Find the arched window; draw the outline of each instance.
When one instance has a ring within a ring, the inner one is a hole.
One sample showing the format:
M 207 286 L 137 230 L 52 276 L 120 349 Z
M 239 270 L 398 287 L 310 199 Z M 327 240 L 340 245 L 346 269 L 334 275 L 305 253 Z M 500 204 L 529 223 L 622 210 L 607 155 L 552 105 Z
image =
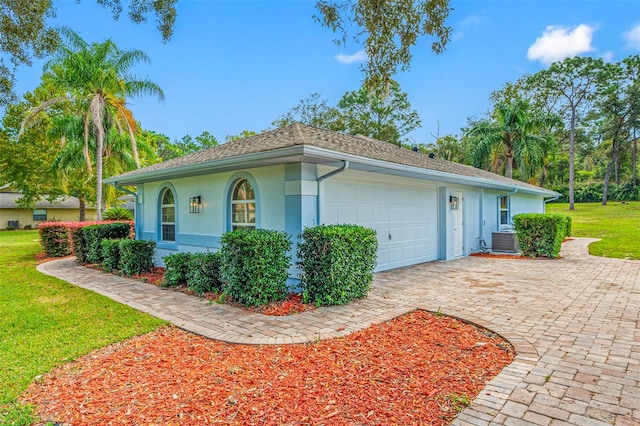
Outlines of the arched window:
M 170 188 L 165 188 L 162 193 L 161 198 L 161 241 L 175 242 L 175 227 L 176 223 L 175 216 L 175 202 L 173 193 Z
M 256 217 L 256 207 L 255 194 L 254 190 L 247 179 L 241 179 L 233 186 L 231 201 L 231 226 L 232 230 L 241 229 L 255 229 Z

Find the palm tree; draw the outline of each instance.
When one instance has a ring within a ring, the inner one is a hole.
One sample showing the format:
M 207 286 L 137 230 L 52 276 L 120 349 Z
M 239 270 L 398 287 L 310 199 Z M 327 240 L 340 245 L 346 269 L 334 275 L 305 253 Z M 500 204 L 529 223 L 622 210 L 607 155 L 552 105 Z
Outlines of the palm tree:
M 545 159 L 549 153 L 553 153 L 557 148 L 557 144 L 550 130 L 559 123 L 555 116 L 545 115 L 532 109 L 527 101 L 518 99 L 510 102 L 501 102 L 496 105 L 491 119 L 487 119 L 476 122 L 468 132 L 473 146 L 471 150 L 471 159 L 476 167 L 486 166 L 489 161 L 489 169 L 496 172 L 504 166 L 505 176 L 512 179 L 514 164 L 518 165 L 522 179 L 527 179 L 540 168 L 543 167 Z
M 120 51 L 110 38 L 104 42 L 89 44 L 76 33 L 68 29 L 63 29 L 62 34 L 67 41 L 58 49 L 53 59 L 46 64 L 45 69 L 51 81 L 64 95 L 53 97 L 32 109 L 23 124 L 25 124 L 39 113 L 61 103 L 71 103 L 83 122 L 83 151 L 88 173 L 92 171 L 89 149 L 90 139 L 95 141 L 96 208 L 98 220 L 102 215 L 102 198 L 103 158 L 105 154 L 105 146 L 109 141 L 110 129 L 115 129 L 118 133 L 127 135 L 136 167 L 140 167 L 135 136 L 137 125 L 126 105 L 126 99 L 142 94 L 157 95 L 160 100 L 164 100 L 164 94 L 158 85 L 147 79 L 136 79 L 130 73 L 132 67 L 141 61 L 149 62 L 147 55 L 139 50 Z

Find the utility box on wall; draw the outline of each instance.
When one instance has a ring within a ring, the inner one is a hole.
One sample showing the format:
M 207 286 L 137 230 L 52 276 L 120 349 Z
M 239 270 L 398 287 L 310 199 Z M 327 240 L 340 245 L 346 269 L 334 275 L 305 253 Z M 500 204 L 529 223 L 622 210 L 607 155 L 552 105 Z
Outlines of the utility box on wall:
M 492 251 L 505 252 L 519 252 L 519 247 L 516 233 L 511 231 L 504 231 L 500 232 L 492 232 Z

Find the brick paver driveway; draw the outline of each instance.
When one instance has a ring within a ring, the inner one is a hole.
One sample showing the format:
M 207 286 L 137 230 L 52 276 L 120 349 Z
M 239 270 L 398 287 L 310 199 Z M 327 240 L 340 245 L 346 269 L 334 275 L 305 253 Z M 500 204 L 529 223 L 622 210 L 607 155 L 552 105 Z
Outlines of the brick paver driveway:
M 182 294 L 75 266 L 73 260 L 60 260 L 39 265 L 40 270 L 160 317 L 188 330 L 213 338 L 240 343 L 293 343 L 345 334 L 417 308 L 441 312 L 478 323 L 506 337 L 516 348 L 516 360 L 495 378 L 453 423 L 459 425 L 513 424 L 560 425 L 640 425 L 640 262 L 592 257 L 587 254 L 588 243 L 594 240 L 578 239 L 563 244 L 562 260 L 514 260 L 471 257 L 447 262 L 433 262 L 376 274 L 372 291 L 367 298 L 344 307 L 323 308 L 289 317 L 269 317 L 245 312 L 225 305 L 213 305 Z

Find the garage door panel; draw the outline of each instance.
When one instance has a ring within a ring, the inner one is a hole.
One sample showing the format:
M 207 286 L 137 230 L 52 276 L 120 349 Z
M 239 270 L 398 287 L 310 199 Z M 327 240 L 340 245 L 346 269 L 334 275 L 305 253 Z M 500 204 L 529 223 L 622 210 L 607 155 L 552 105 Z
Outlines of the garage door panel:
M 323 223 L 356 223 L 376 230 L 379 244 L 377 270 L 383 270 L 437 259 L 437 189 L 383 182 L 374 182 L 350 181 L 347 177 L 330 182 L 335 185 L 326 185 L 322 217 Z
M 358 223 L 370 223 L 374 221 L 374 213 L 372 209 L 370 207 L 366 206 L 357 206 L 357 211 Z

